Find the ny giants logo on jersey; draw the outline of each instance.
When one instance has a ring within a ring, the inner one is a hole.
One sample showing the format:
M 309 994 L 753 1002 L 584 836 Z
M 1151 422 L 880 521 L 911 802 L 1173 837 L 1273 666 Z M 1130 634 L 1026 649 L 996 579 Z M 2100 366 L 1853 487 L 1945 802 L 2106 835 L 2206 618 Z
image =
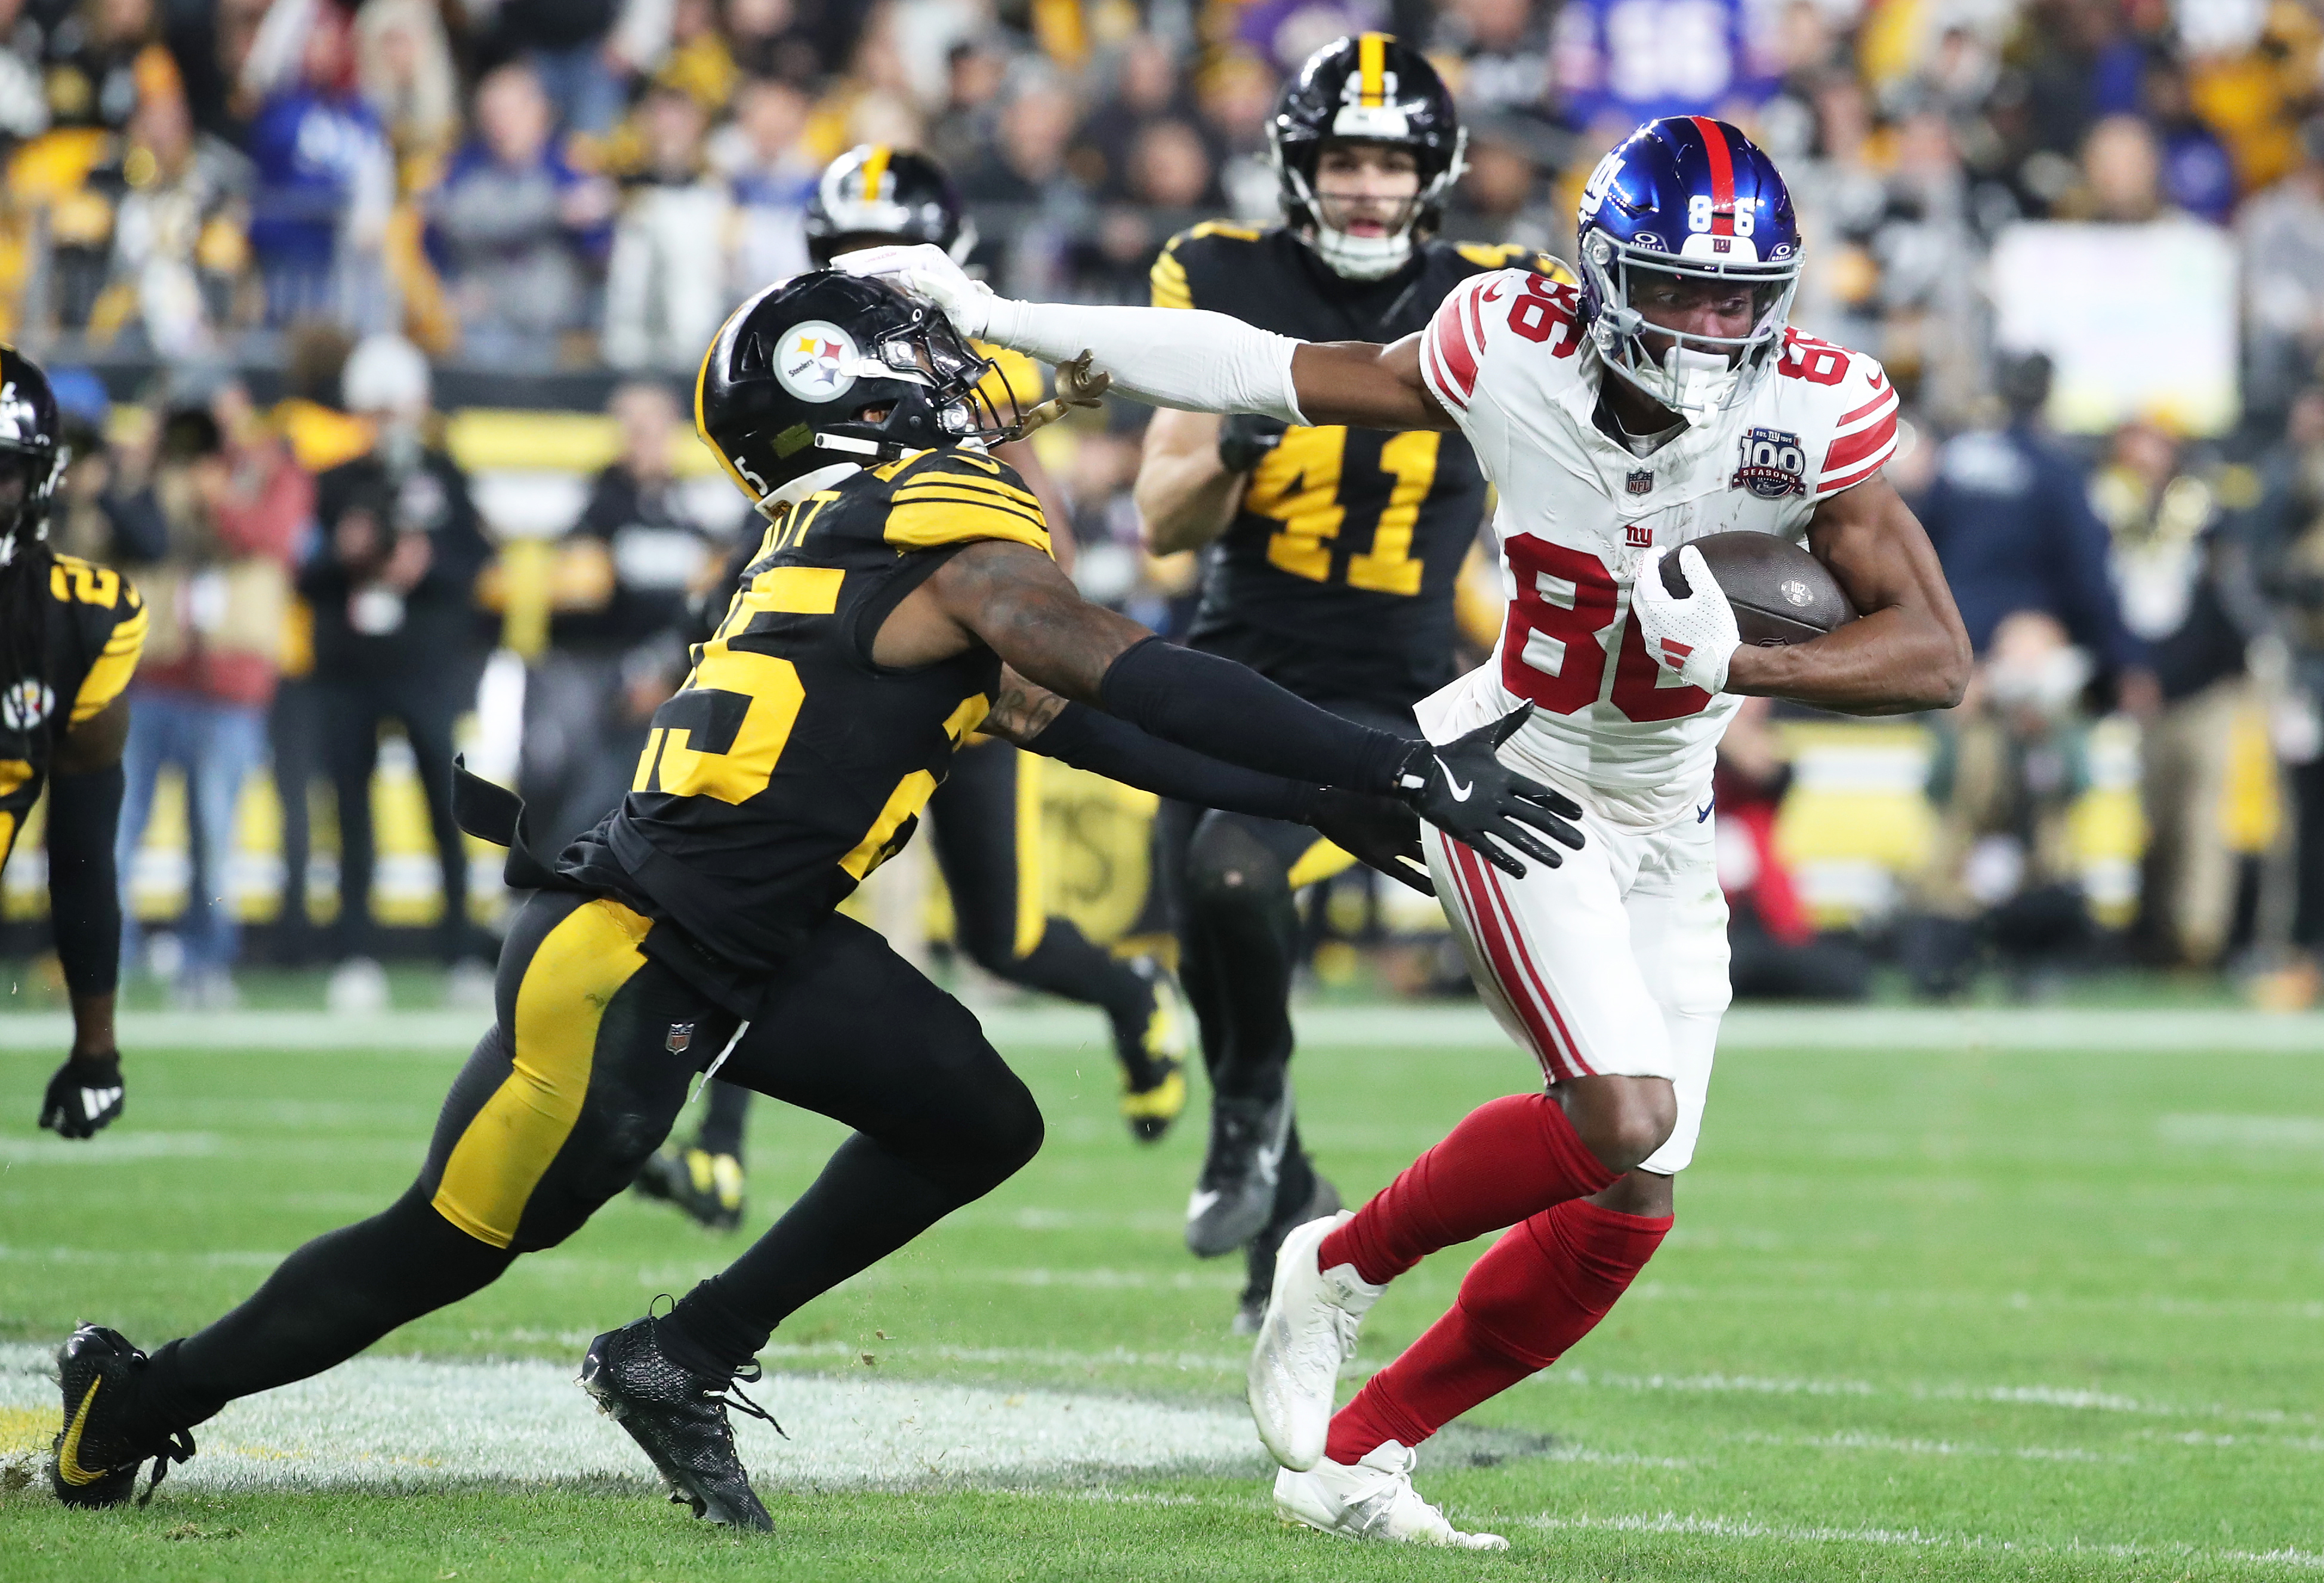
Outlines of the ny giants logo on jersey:
M 1804 493 L 1804 453 L 1796 434 L 1770 428 L 1753 427 L 1739 440 L 1740 466 L 1729 483 L 1731 487 L 1745 488 L 1759 498 L 1772 500 Z

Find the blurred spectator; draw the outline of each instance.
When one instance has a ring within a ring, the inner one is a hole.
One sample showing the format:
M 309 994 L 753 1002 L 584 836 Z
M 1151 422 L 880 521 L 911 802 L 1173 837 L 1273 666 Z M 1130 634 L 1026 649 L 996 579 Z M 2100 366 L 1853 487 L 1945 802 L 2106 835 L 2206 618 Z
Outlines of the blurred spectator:
M 2172 206 L 2215 224 L 2227 223 L 2237 194 L 2235 171 L 2226 147 L 2217 134 L 2194 112 L 2186 69 L 2176 60 L 2163 57 L 2148 65 L 2145 79 L 2145 106 L 2161 146 L 2160 184 L 2163 196 Z
M 984 146 L 992 140 L 1000 96 L 1005 80 L 1007 62 L 1003 55 L 988 42 L 971 39 L 954 45 L 947 58 L 945 86 L 941 104 L 929 129 L 928 147 L 956 152 Z
M 836 12 L 844 16 L 853 7 L 808 0 L 727 0 L 724 19 L 728 42 L 736 66 L 748 76 L 778 79 L 796 84 L 810 81 L 824 71 L 823 43 L 809 19 Z
M 2299 135 L 2304 160 L 2297 169 L 2246 204 L 2240 222 L 2243 248 L 2246 332 L 2248 338 L 2246 401 L 2251 407 L 2266 415 L 2282 412 L 2295 393 L 2316 376 L 2324 349 L 2324 117 L 2305 122 Z
M 1862 949 L 1849 940 L 1820 935 L 1799 892 L 1792 869 L 1777 848 L 1775 830 L 1793 772 L 1772 725 L 1773 700 L 1755 697 L 1743 701 L 1719 745 L 1715 782 L 1719 879 L 1729 908 L 1730 980 L 1738 998 L 1855 1001 L 1866 997 L 1871 964 Z
M 35 136 L 48 129 L 50 116 L 44 85 L 36 67 L 38 24 L 25 18 L 24 0 L 0 0 L 0 39 L 7 46 L 0 49 L 0 135 L 20 142 Z
M 1150 34 L 1139 34 L 1126 42 L 1117 60 L 1111 90 L 1096 104 L 1074 137 L 1071 162 L 1076 177 L 1086 186 L 1111 199 L 1124 196 L 1132 190 L 1134 149 L 1148 127 L 1168 116 L 1182 119 L 1190 113 L 1176 63 L 1167 43 Z
M 592 267 L 607 247 L 614 195 L 608 182 L 577 172 L 552 144 L 551 106 L 531 69 L 515 63 L 499 68 L 484 79 L 476 93 L 476 137 L 456 156 L 429 203 L 429 251 L 446 279 L 462 324 L 464 349 L 473 360 L 539 368 L 557 361 L 562 337 L 590 321 Z
M 130 690 L 132 722 L 124 756 L 125 791 L 118 837 L 119 871 L 127 877 L 147 825 L 161 770 L 172 764 L 182 772 L 190 799 L 193 864 L 180 938 L 182 964 L 174 989 L 180 1004 L 208 1010 L 233 1004 L 239 932 L 232 902 L 233 844 L 244 781 L 263 757 L 266 713 L 276 684 L 293 549 L 313 510 L 314 484 L 253 408 L 241 384 L 227 380 L 203 400 L 173 399 L 164 419 L 152 489 L 168 535 L 159 560 L 135 569 L 153 621 L 146 654 Z M 139 961 L 142 930 L 133 908 L 124 906 L 124 961 Z
M 2092 510 L 2082 468 L 2039 421 L 2051 387 L 2048 357 L 2035 352 L 2007 362 L 2001 379 L 2006 424 L 1974 429 L 1948 440 L 1939 454 L 1935 479 L 1916 507 L 1939 556 L 1974 650 L 1984 654 L 2005 617 L 2017 611 L 2040 611 L 2056 621 L 2071 642 L 2114 672 L 2126 705 L 2150 710 L 2158 701 L 2144 645 L 2125 625 L 2108 572 L 2110 548 L 2107 526 Z
M 1551 57 L 1555 83 L 1575 124 L 1590 128 L 1592 142 L 1611 143 L 1644 119 L 1668 115 L 1740 115 L 1772 94 L 1776 86 L 1773 60 L 1753 32 L 1758 8 L 1741 0 L 1687 0 L 1683 4 L 1638 5 L 1636 0 L 1568 0 L 1555 14 Z
M 2243 514 L 2255 502 L 2247 469 L 2209 468 L 2157 424 L 2133 421 L 2116 431 L 2109 461 L 2091 480 L 2090 501 L 2112 535 L 2112 560 L 2126 625 L 2150 647 L 2163 706 L 2144 732 L 2141 790 L 2149 836 L 2142 875 L 2139 930 L 2143 946 L 2160 959 L 2207 967 L 2218 960 L 2227 941 L 2236 903 L 2238 869 L 2225 816 L 2234 733 L 2252 702 L 2246 673 L 2246 646 L 2264 625 Z
M 962 196 L 973 207 L 989 206 L 1002 212 L 1017 232 L 1000 289 L 1021 294 L 1037 294 L 1065 279 L 1065 258 L 1072 238 L 1090 214 L 1090 207 L 1065 161 L 1076 115 L 1073 97 L 1064 86 L 1044 71 L 1028 69 L 1019 76 L 997 122 L 993 140 L 955 172 Z
M 667 386 L 636 382 L 617 389 L 609 406 L 622 430 L 622 456 L 599 474 L 582 517 L 556 550 L 549 646 L 529 668 L 520 785 L 536 821 L 534 834 L 542 850 L 555 850 L 593 825 L 620 801 L 636 770 L 651 715 L 670 694 L 685 663 L 684 622 L 688 594 L 721 568 L 724 552 L 689 515 L 671 468 L 673 448 L 681 440 L 677 403 Z
M 639 113 L 645 162 L 630 188 L 615 232 L 607 272 L 604 355 L 614 367 L 688 369 L 696 365 L 732 303 L 728 294 L 728 255 L 722 245 L 731 213 L 728 193 L 706 171 L 703 155 L 704 113 L 694 98 L 673 88 L 650 89 Z
M 317 954 L 309 904 L 312 804 L 316 784 L 326 778 L 323 686 L 315 678 L 315 612 L 303 596 L 294 595 L 286 616 L 283 662 L 267 725 L 271 765 L 280 813 L 282 870 L 273 942 L 275 958 L 286 966 L 306 966 Z M 288 338 L 287 392 L 270 415 L 300 467 L 317 477 L 367 453 L 374 440 L 372 426 L 340 409 L 341 372 L 353 347 L 349 338 L 335 326 L 310 324 L 296 328 Z M 300 544 L 297 565 L 302 569 L 319 551 L 319 532 L 311 522 Z
M 401 727 L 414 756 L 438 849 L 443 905 L 438 941 L 455 1002 L 475 1002 L 490 993 L 491 973 L 477 958 L 467 918 L 467 864 L 450 804 L 452 727 L 471 704 L 476 678 L 472 621 L 474 585 L 488 552 L 462 471 L 425 437 L 431 393 L 429 366 L 417 348 L 397 337 L 375 334 L 357 345 L 342 376 L 345 404 L 375 426 L 370 452 L 327 472 L 317 482 L 320 542 L 298 582 L 314 609 L 316 675 L 322 693 L 326 755 L 338 810 L 340 912 L 330 1004 L 339 1013 L 375 1011 L 384 1005 L 385 984 L 371 905 L 375 855 L 370 796 L 382 726 L 391 718 Z
M 317 0 L 294 79 L 266 100 L 251 128 L 249 148 L 257 171 L 248 238 L 264 282 L 267 322 L 279 327 L 303 317 L 343 318 L 358 325 L 392 320 L 393 304 L 378 258 L 394 190 L 393 162 L 376 115 L 355 90 L 355 57 L 349 23 L 332 0 Z
M 174 91 L 147 95 L 134 117 L 118 175 L 124 191 L 116 208 L 108 291 L 91 313 L 91 337 L 101 345 L 129 330 L 129 349 L 175 360 L 216 352 L 217 330 L 233 319 L 235 288 L 248 260 L 248 161 L 217 139 L 197 133 L 184 98 Z
M 1223 155 L 1218 176 L 1232 219 L 1259 225 L 1271 224 L 1279 218 L 1278 183 L 1266 133 L 1277 97 L 1276 77 L 1262 60 L 1248 51 L 1218 51 L 1202 69 L 1197 85 L 1199 108 L 1207 135 Z
M 357 71 L 362 92 L 383 125 L 396 154 L 406 158 L 447 151 L 458 135 L 461 121 L 460 85 L 440 12 L 432 0 L 368 0 L 355 14 Z
M 709 163 L 728 181 L 733 209 L 734 240 L 727 295 L 736 302 L 766 284 L 809 268 L 801 222 L 821 169 L 803 143 L 811 106 L 805 95 L 790 84 L 772 79 L 753 79 L 737 95 L 735 119 L 710 139 Z
M 2291 941 L 2307 958 L 2299 967 L 2298 1004 L 2310 1004 L 2324 982 L 2324 388 L 2310 387 L 2292 406 L 2286 439 L 2264 461 L 2263 504 L 2254 515 L 2253 551 L 2263 589 L 2278 612 L 2278 628 L 2291 649 L 2287 695 L 2277 717 L 2276 744 L 2286 762 L 2293 804 L 2295 897 Z
M 493 42 L 503 59 L 513 53 L 525 62 L 563 130 L 600 136 L 612 128 L 623 109 L 623 79 L 631 63 L 622 60 L 608 39 L 620 9 L 619 0 L 501 0 L 493 14 Z
M 1550 85 L 1548 28 L 1530 0 L 1455 0 L 1440 10 L 1429 50 L 1461 103 L 1463 118 L 1510 113 L 1538 115 L 1546 112 Z
M 2159 218 L 2163 212 L 2161 149 L 2150 125 L 2134 115 L 2107 116 L 2091 128 L 2082 150 L 2081 190 L 2070 196 L 2064 212 L 2070 217 L 2112 223 L 2138 224 Z
M 120 568 L 157 561 L 168 552 L 169 529 L 147 485 L 151 458 L 146 446 L 115 446 L 109 435 L 113 410 L 101 381 L 88 369 L 66 366 L 51 370 L 51 383 L 60 408 L 63 440 L 70 458 L 59 488 L 51 532 L 57 550 L 104 565 Z
M 125 125 L 138 104 L 140 57 L 150 49 L 162 55 L 154 0 L 97 0 L 78 6 L 39 6 L 55 19 L 47 31 L 48 64 L 44 84 L 51 123 L 59 126 L 102 126 L 116 130 Z
M 1545 179 L 1562 141 L 1552 126 L 1528 117 L 1503 114 L 1471 124 L 1467 172 L 1457 188 L 1445 235 L 1460 241 L 1517 244 L 1538 251 L 1558 251 L 1562 243 L 1570 250 L 1573 223 Z
M 1899 958 L 1918 991 L 1946 996 L 1966 988 L 1982 949 L 1992 948 L 2022 979 L 2020 990 L 2034 989 L 2077 959 L 2089 940 L 2090 927 L 2070 843 L 2070 810 L 2088 782 L 2087 724 L 2080 704 L 2090 674 L 2089 661 L 2054 616 L 2038 610 L 2018 610 L 1999 621 L 1981 658 L 1968 696 L 1939 735 L 1928 792 L 1941 810 L 1937 839 L 1914 888 L 1914 907 L 1898 923 Z

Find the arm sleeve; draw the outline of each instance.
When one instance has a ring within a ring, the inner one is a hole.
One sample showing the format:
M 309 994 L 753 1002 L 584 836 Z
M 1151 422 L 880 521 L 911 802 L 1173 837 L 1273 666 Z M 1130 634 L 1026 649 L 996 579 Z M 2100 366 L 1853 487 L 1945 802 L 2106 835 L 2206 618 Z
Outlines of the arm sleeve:
M 47 839 L 52 932 L 69 992 L 78 997 L 108 993 L 116 988 L 122 920 L 113 846 L 125 785 L 124 769 L 117 764 L 101 770 L 53 779 L 49 800 Z
M 1070 702 L 1038 736 L 1024 745 L 1029 751 L 1160 795 L 1193 804 L 1266 818 L 1305 823 L 1313 815 L 1316 786 L 1231 765 L 1151 736 L 1136 726 L 1102 711 Z
M 1290 368 L 1296 341 L 1206 310 L 1025 303 L 1003 299 L 994 301 L 982 338 L 1058 365 L 1090 351 L 1095 366 L 1113 375 L 1115 393 L 1155 405 L 1199 412 L 1264 413 L 1303 427 L 1308 421 L 1298 407 Z
M 1399 770 L 1421 742 L 1347 721 L 1304 701 L 1241 665 L 1154 638 L 1143 641 L 1114 660 L 1100 689 L 1104 710 L 1159 738 L 1250 769 L 1358 792 L 1388 794 L 1396 791 Z

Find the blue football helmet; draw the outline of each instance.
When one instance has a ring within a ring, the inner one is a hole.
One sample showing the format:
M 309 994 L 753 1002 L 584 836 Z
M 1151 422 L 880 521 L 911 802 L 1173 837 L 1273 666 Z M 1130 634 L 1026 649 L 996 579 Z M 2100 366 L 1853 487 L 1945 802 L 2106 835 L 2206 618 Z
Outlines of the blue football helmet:
M 1646 122 L 1604 157 L 1588 178 L 1580 202 L 1578 244 L 1584 313 L 1593 344 L 1607 368 L 1673 410 L 1698 418 L 1730 408 L 1744 400 L 1775 359 L 1800 276 L 1801 242 L 1791 197 L 1772 160 L 1732 125 L 1702 116 L 1671 116 Z M 1741 338 L 1705 336 L 1649 327 L 1632 303 L 1639 275 L 1650 273 L 1692 279 L 1748 282 L 1757 315 L 1750 333 Z M 1640 334 L 1649 331 L 1673 343 L 1659 357 L 1644 346 Z

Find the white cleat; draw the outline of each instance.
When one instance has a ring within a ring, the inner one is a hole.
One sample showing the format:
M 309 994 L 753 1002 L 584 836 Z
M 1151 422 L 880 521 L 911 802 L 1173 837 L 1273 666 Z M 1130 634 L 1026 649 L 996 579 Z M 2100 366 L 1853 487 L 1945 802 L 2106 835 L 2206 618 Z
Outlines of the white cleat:
M 1273 1488 L 1277 1514 L 1328 1533 L 1360 1540 L 1486 1551 L 1508 1550 L 1508 1540 L 1497 1534 L 1467 1532 L 1454 1528 L 1441 1511 L 1420 1496 L 1410 1479 L 1417 1453 L 1396 1441 L 1382 1443 L 1352 1467 L 1323 1460 L 1306 1472 L 1279 1469 Z
M 1323 1457 L 1339 1369 L 1353 1350 L 1361 1318 L 1386 1288 L 1365 1282 L 1351 1263 L 1320 1270 L 1317 1248 L 1327 1234 L 1354 1217 L 1343 1211 L 1296 1227 L 1282 1243 L 1267 1312 L 1261 1321 L 1247 1375 L 1247 1395 L 1260 1438 L 1281 1466 L 1298 1472 L 1315 1467 Z

